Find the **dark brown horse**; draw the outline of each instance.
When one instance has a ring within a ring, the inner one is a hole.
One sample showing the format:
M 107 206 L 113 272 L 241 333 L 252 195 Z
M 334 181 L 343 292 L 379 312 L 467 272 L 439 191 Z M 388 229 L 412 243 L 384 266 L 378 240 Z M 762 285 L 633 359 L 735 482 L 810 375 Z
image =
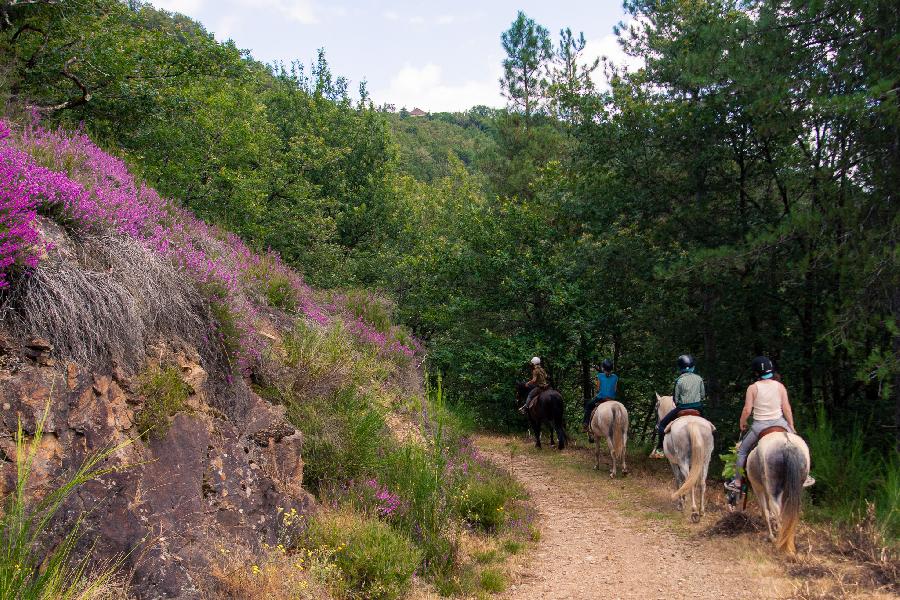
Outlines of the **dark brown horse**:
M 553 443 L 553 429 L 557 436 L 557 446 L 561 451 L 565 446 L 567 440 L 563 421 L 564 407 L 562 396 L 558 391 L 549 388 L 539 393 L 533 405 L 527 412 L 528 419 L 530 428 L 535 438 L 535 446 L 541 448 L 540 437 L 542 426 L 545 421 L 551 425 L 551 446 Z M 520 405 L 525 402 L 528 394 L 528 389 L 524 383 L 518 382 L 515 387 L 517 403 Z

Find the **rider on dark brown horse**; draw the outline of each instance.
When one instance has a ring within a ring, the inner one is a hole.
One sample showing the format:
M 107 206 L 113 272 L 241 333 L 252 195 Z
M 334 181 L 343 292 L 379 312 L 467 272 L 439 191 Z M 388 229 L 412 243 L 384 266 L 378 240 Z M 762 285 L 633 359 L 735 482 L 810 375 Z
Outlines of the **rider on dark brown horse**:
M 526 385 L 529 391 L 525 404 L 519 408 L 519 412 L 525 414 L 528 409 L 532 407 L 535 398 L 549 387 L 546 372 L 541 366 L 541 362 L 540 358 L 535 356 L 531 360 L 531 364 L 532 376 L 530 381 Z

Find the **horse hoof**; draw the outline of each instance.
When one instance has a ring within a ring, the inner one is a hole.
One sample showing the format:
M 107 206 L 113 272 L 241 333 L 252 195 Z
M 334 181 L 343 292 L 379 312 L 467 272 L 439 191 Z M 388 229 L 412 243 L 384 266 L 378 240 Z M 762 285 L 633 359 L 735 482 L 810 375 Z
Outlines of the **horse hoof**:
M 695 512 L 691 514 L 691 521 L 694 523 L 699 523 L 700 519 L 700 514 Z
M 597 465 L 596 465 L 592 468 L 595 470 L 599 470 L 601 468 Z
M 610 472 L 609 475 L 610 478 L 613 479 L 615 478 L 615 472 Z

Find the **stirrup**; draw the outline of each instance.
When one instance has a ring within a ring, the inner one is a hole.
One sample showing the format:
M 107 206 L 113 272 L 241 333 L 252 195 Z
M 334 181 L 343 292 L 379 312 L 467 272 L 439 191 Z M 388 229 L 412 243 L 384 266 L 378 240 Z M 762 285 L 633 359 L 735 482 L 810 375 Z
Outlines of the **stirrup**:
M 649 456 L 649 458 L 654 459 L 660 459 L 665 458 L 665 456 L 664 452 L 658 449 L 654 449 Z

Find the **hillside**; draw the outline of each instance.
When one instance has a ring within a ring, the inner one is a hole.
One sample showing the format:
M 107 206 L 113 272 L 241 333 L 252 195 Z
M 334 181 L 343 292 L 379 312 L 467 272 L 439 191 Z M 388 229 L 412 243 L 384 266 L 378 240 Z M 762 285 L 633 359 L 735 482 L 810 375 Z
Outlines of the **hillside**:
M 520 493 L 514 484 L 472 453 L 466 439 L 445 413 L 438 396 L 423 389 L 420 343 L 390 321 L 390 304 L 366 292 L 326 293 L 312 289 L 274 254 L 258 255 L 232 234 L 206 224 L 136 180 L 123 162 L 99 149 L 87 136 L 3 120 L 0 124 L 0 210 L 17 224 L 6 231 L 3 245 L 2 412 L 0 495 L 11 500 L 0 523 L 4 536 L 25 535 L 20 554 L 0 558 L 2 597 L 15 597 L 26 588 L 53 590 L 28 574 L 41 562 L 42 549 L 68 545 L 58 568 L 60 595 L 84 587 L 64 556 L 85 561 L 77 568 L 109 589 L 121 582 L 134 597 L 290 597 L 309 586 L 314 594 L 356 593 L 395 598 L 408 589 L 413 571 L 437 585 L 459 571 L 464 527 L 489 529 L 495 536 L 520 536 L 519 529 L 505 530 L 496 510 L 516 514 Z M 316 568 L 284 553 L 302 551 L 335 573 L 324 581 Z M 376 551 L 388 551 L 381 564 L 361 563 L 354 553 Z M 30 566 L 8 578 L 9 560 Z

